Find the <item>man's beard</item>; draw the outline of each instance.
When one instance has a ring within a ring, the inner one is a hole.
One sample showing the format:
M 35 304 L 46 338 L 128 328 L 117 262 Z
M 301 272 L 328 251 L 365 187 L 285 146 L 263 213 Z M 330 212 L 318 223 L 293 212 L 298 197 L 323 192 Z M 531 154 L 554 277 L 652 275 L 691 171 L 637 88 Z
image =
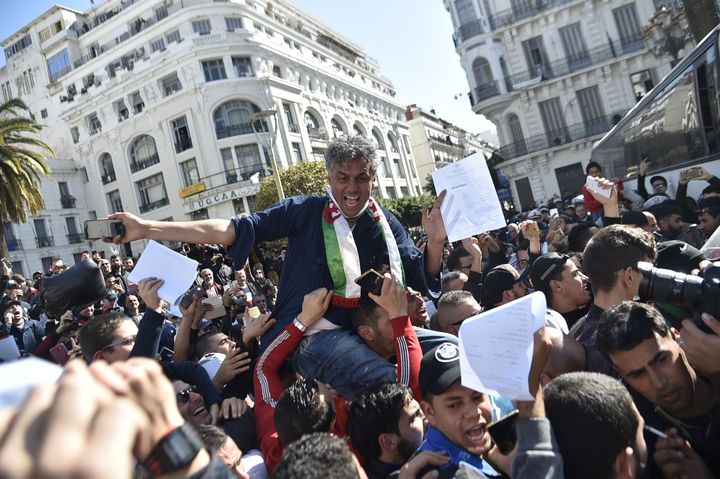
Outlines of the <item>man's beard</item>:
M 397 445 L 397 449 L 403 461 L 403 463 L 408 461 L 410 458 L 416 451 L 419 445 L 413 444 L 408 440 L 404 438 L 400 437 L 400 440 Z

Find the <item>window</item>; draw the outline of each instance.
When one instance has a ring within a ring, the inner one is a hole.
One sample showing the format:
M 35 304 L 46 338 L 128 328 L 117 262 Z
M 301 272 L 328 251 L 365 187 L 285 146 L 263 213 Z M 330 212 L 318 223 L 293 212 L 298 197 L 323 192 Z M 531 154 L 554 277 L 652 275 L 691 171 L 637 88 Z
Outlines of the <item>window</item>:
M 333 136 L 336 138 L 344 134 L 345 134 L 345 130 L 340 122 L 341 121 L 336 118 L 332 118 L 331 122 L 331 126 L 333 131 Z
M 381 150 L 385 150 L 385 147 L 382 135 L 381 134 L 377 129 L 373 129 L 372 134 L 376 149 Z
M 89 178 L 87 170 L 87 168 L 83 166 L 79 170 L 81 177 L 83 183 L 87 183 L 89 182 Z
M 174 140 L 176 153 L 179 153 L 193 147 L 185 115 L 172 121 L 171 124 Z
M 584 39 L 581 30 L 581 26 L 579 22 L 559 29 L 561 39 L 570 71 L 573 71 L 586 66 L 590 64 L 590 59 Z
M 156 40 L 151 42 L 150 47 L 151 45 L 151 52 L 163 51 L 166 49 L 165 44 L 164 38 L 160 38 Z
M 392 161 L 392 168 L 394 175 L 400 178 L 404 177 L 404 175 L 400 164 L 400 160 L 396 158 L 395 157 Z
M 131 95 L 131 101 L 134 113 L 138 114 L 142 112 L 144 108 L 144 102 L 141 97 L 139 91 L 137 91 L 132 94 Z
M 471 21 L 476 19 L 475 9 L 473 4 L 473 0 L 455 0 L 455 6 L 457 13 L 459 24 L 462 25 L 469 23 Z
M 44 28 L 46 29 L 41 30 L 38 34 L 41 44 L 42 43 L 46 41 L 50 38 L 51 38 L 52 34 L 49 28 Z
M 549 78 L 552 74 L 541 36 L 537 36 L 522 42 L 524 52 L 526 61 L 530 74 L 530 78 L 539 77 L 543 79 Z
M 107 184 L 116 180 L 116 176 L 112 159 L 111 155 L 108 153 L 103 153 L 100 157 L 99 163 L 100 169 L 101 179 L 103 184 Z
M 55 81 L 65 74 L 69 72 L 72 68 L 67 49 L 64 49 L 47 59 L 48 68 L 51 82 Z
M 261 112 L 260 108 L 254 104 L 246 100 L 231 100 L 221 105 L 214 112 L 213 117 L 217 138 L 220 139 L 232 136 L 253 133 L 253 129 L 249 117 L 251 114 Z
M 136 182 L 136 187 L 140 205 L 140 212 L 143 213 L 165 206 L 169 204 L 169 200 L 167 196 L 162 172 L 152 176 Z
M 117 115 L 118 122 L 121 122 L 129 117 L 129 111 L 126 106 L 123 98 L 114 102 L 113 107 Z
M 239 30 L 243 29 L 243 24 L 241 18 L 235 17 L 227 17 L 225 18 L 226 30 L 229 32 L 234 32 L 235 30 Z
M 274 64 L 272 72 L 273 76 L 274 76 L 278 78 L 282 78 L 282 75 L 280 66 Z
M 393 199 L 397 197 L 395 188 L 390 186 L 389 186 L 387 187 L 386 188 L 388 198 Z
M 165 38 L 168 44 L 175 42 L 181 42 L 181 38 L 178 30 L 175 30 L 165 35 L 167 36 Z
M 8 82 L 6 82 L 1 85 L 2 87 L 3 101 L 7 102 L 9 100 L 13 98 L 11 88 L 9 80 Z
M 88 128 L 91 135 L 94 135 L 102 130 L 102 126 L 96 114 L 93 113 L 86 118 Z
M 542 120 L 550 146 L 559 145 L 570 141 L 561 105 L 558 98 L 553 98 L 549 100 L 538 102 Z
M 297 124 L 292 110 L 292 106 L 287 102 L 283 102 L 283 109 L 286 120 L 290 131 L 295 133 L 299 133 L 299 128 Z
M 233 156 L 231 148 L 224 148 L 220 150 L 220 151 L 224 169 L 225 170 L 226 178 L 227 183 L 233 183 L 237 182 L 237 174 L 236 167 Z
M 70 131 L 73 142 L 73 143 L 77 144 L 79 141 L 79 131 L 78 127 L 71 127 Z
M 45 119 L 46 117 L 47 119 L 48 115 L 47 109 L 42 109 L 40 113 L 41 113 L 41 118 Z
M 254 173 L 257 168 L 263 166 L 262 160 L 259 149 L 257 144 L 251 144 L 247 145 L 235 146 L 235 152 L 239 166 L 246 174 L 243 179 L 248 179 L 251 174 Z
M 182 85 L 180 81 L 176 72 L 175 72 L 161 81 L 164 96 L 168 96 L 182 89 Z
M 249 77 L 254 76 L 254 72 L 252 66 L 250 57 L 238 57 L 232 56 L 232 63 L 237 77 Z
M 182 183 L 184 187 L 197 183 L 200 181 L 197 165 L 195 158 L 191 159 L 180 163 L 181 175 Z
M 609 125 L 605 116 L 598 86 L 596 85 L 591 87 L 576 91 L 581 115 L 588 135 L 592 135 L 602 133 L 609 129 Z
M 300 143 L 294 142 L 292 144 L 293 155 L 295 163 L 299 163 L 304 160 L 303 159 L 302 149 Z
M 387 136 L 390 147 L 391 152 L 394 153 L 398 153 L 398 150 L 397 143 L 394 137 L 391 133 L 388 133 Z
M 9 251 L 14 251 L 22 249 L 22 243 L 17 239 L 15 234 L 13 228 L 12 224 L 8 223 L 4 223 L 4 237 Z
M 77 219 L 73 215 L 65 218 L 67 233 L 68 244 L 73 244 L 82 243 L 83 239 L 82 235 L 78 231 Z
M 107 197 L 109 208 L 111 212 L 115 212 L 124 211 L 121 198 L 119 190 L 114 190 L 106 195 Z
M 634 2 L 612 10 L 613 15 L 622 48 L 625 53 L 643 48 L 642 33 L 638 19 Z
M 652 78 L 652 74 L 650 70 L 643 70 L 629 76 L 632 84 L 633 91 L 635 95 L 636 100 L 638 101 L 654 87 L 654 84 Z
M 361 136 L 365 137 L 365 133 L 363 128 L 359 123 L 355 123 L 353 126 L 353 130 L 356 136 Z
M 148 135 L 141 135 L 133 142 L 130 148 L 130 157 L 131 161 L 130 166 L 133 173 L 146 168 L 152 165 L 159 163 L 160 160 L 157 151 L 154 139 Z
M 324 162 L 325 160 L 325 151 L 326 150 L 322 149 L 313 148 L 312 153 L 312 159 L 315 161 Z
M 202 66 L 205 78 L 207 82 L 219 80 L 227 78 L 223 60 L 221 59 L 214 59 L 210 60 L 202 61 Z
M 96 220 L 97 218 L 97 214 L 95 210 L 92 210 L 88 212 L 88 218 L 91 220 Z
M 205 19 L 203 20 L 193 21 L 192 24 L 193 32 L 202 35 L 207 35 L 211 33 L 211 23 L 209 19 Z
M 154 9 L 155 21 L 159 21 L 167 17 L 168 15 L 168 11 L 165 5 L 162 5 Z
M 400 188 L 400 192 L 402 197 L 406 197 L 409 196 L 409 191 L 407 187 L 401 186 Z
M 5 50 L 6 59 L 8 59 L 15 54 L 16 54 L 23 50 L 32 44 L 32 40 L 30 34 L 26 34 L 26 35 L 19 40 L 19 41 L 8 47 Z

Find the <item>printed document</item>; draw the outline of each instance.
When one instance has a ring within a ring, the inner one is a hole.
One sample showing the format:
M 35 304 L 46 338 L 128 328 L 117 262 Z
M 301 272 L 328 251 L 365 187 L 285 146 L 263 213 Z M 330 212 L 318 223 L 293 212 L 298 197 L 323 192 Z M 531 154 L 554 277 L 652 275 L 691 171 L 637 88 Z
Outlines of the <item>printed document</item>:
M 545 296 L 538 291 L 522 298 L 480 314 L 464 321 L 459 331 L 461 379 L 463 385 L 477 391 L 489 393 L 496 393 L 509 400 L 533 400 L 528 387 L 528 379 L 533 353 L 533 334 L 544 325 L 546 306 Z
M 454 242 L 480 233 L 502 228 L 506 226 L 506 222 L 502 210 L 486 161 L 482 152 L 478 152 L 462 160 L 448 165 L 432 174 L 435 190 L 439 193 L 443 190 L 447 191 L 441 210 L 449 241 Z

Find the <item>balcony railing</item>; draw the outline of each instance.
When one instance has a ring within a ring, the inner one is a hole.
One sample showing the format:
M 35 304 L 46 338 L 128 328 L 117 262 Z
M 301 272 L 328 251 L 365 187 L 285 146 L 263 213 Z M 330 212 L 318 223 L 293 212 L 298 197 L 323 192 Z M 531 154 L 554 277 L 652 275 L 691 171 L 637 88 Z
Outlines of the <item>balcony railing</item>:
M 215 128 L 216 134 L 218 139 L 247 134 L 250 134 L 254 132 L 251 121 L 250 122 L 242 123 L 239 124 Z
M 78 233 L 72 233 L 67 235 L 67 239 L 69 244 L 75 244 L 82 243 L 84 239 L 82 234 Z
M 135 162 L 131 161 L 130 166 L 131 172 L 134 173 L 138 171 L 142 170 L 156 164 L 160 162 L 159 156 L 156 154 L 154 154 L 141 160 Z
M 620 113 L 612 115 L 593 119 L 585 123 L 581 123 L 539 135 L 532 136 L 521 141 L 502 146 L 500 147 L 499 152 L 502 157 L 507 160 L 531 153 L 558 146 L 605 133 L 615 124 L 620 121 L 624 113 Z
M 257 175 L 259 181 L 270 174 L 267 165 L 260 163 L 256 163 L 240 168 L 227 170 L 204 177 L 197 181 L 205 184 L 205 192 L 215 189 L 225 187 L 241 182 L 250 181 L 253 176 Z
M 149 203 L 140 205 L 139 209 L 141 213 L 145 213 L 158 208 L 169 205 L 169 198 L 166 197 L 156 201 Z
M 622 42 L 609 40 L 607 45 L 592 49 L 573 56 L 536 66 L 533 70 L 525 70 L 506 77 L 503 80 L 506 92 L 513 91 L 521 85 L 532 80 L 536 82 L 541 82 L 567 75 L 592 65 L 601 63 L 625 54 L 645 48 L 641 38 L 628 38 Z M 470 101 L 472 105 L 503 93 L 499 86 L 499 81 L 495 80 L 478 86 L 471 92 Z
M 36 237 L 36 244 L 38 248 L 49 247 L 53 247 L 54 245 L 54 238 L 51 236 L 44 236 L 42 237 Z
M 328 136 L 326 132 L 322 132 L 319 128 L 314 128 L 308 127 L 307 130 L 308 130 L 308 134 L 311 139 L 328 140 Z
M 18 239 L 14 238 L 9 238 L 11 239 L 6 238 L 6 242 L 8 249 L 8 251 L 13 251 L 22 250 L 23 248 L 22 241 Z
M 61 197 L 61 205 L 63 209 L 71 209 L 76 207 L 76 200 L 73 196 L 65 195 Z
M 116 175 L 114 171 L 105 175 L 102 175 L 101 180 L 102 178 L 102 183 L 105 185 L 110 183 L 116 181 Z
M 515 3 L 513 8 L 500 11 L 488 17 L 489 26 L 493 30 L 511 25 L 522 20 L 530 18 L 543 12 L 543 11 L 553 7 L 571 2 L 576 0 L 522 0 Z
M 176 141 L 174 145 L 175 145 L 175 149 L 176 153 L 180 153 L 193 147 L 193 145 L 190 137 L 186 136 L 181 138 L 180 137 L 180 141 Z
M 482 24 L 482 20 L 476 19 L 462 25 L 458 29 L 455 33 L 454 37 L 457 42 L 461 42 L 473 37 L 484 33 Z

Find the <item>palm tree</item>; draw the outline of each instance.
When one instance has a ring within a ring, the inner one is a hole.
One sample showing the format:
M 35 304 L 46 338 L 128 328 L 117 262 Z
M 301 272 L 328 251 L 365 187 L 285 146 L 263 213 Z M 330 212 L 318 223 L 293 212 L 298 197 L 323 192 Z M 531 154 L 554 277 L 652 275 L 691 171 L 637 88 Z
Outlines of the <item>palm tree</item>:
M 717 25 L 720 20 L 714 0 L 683 0 L 683 5 L 690 29 L 692 33 L 696 43 L 698 43 Z
M 40 188 L 42 177 L 49 177 L 51 171 L 45 161 L 45 157 L 54 155 L 52 149 L 37 137 L 43 127 L 32 119 L 21 115 L 30 110 L 21 99 L 11 99 L 0 106 L 0 257 L 8 259 L 9 253 L 4 234 L 6 224 L 26 222 L 28 210 L 32 216 L 37 214 L 45 207 Z

